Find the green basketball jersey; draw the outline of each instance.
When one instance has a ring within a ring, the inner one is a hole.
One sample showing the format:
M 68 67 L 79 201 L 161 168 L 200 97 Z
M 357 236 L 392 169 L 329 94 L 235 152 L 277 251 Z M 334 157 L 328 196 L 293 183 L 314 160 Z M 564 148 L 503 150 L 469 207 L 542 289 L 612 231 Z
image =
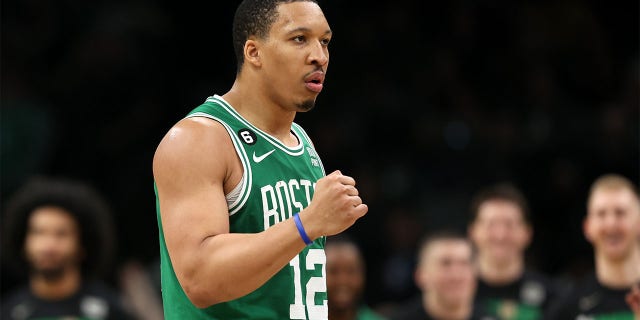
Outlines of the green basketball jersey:
M 192 110 L 187 117 L 206 117 L 221 123 L 227 130 L 243 166 L 244 176 L 233 197 L 227 197 L 231 233 L 257 233 L 291 217 L 309 205 L 313 195 L 316 181 L 325 175 L 322 163 L 304 130 L 294 122 L 290 131 L 297 137 L 299 144 L 294 147 L 288 147 L 275 138 L 255 127 L 234 110 L 226 101 L 216 95 L 207 99 L 205 103 Z M 254 292 L 235 300 L 200 309 L 190 302 L 176 278 L 165 243 L 161 221 L 159 202 L 156 191 L 157 216 L 160 235 L 162 297 L 166 319 L 328 319 L 325 273 L 324 237 L 317 239 L 294 258 L 272 278 Z

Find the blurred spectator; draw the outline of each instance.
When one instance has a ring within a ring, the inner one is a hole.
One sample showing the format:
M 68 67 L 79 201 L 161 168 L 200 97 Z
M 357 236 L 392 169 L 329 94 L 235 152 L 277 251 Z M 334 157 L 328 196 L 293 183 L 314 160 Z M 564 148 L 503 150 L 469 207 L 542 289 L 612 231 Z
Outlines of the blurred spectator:
M 21 270 L 28 271 L 28 283 L 17 289 L 2 301 L 2 320 L 75 318 L 90 319 L 127 319 L 131 318 L 121 305 L 118 295 L 113 291 L 99 278 L 106 269 L 113 255 L 113 229 L 110 213 L 104 200 L 90 187 L 78 182 L 40 178 L 29 181 L 8 203 L 4 223 L 4 232 L 5 258 Z
M 472 245 L 463 235 L 448 231 L 440 231 L 433 234 L 424 240 L 419 250 L 419 260 L 415 275 L 415 281 L 422 292 L 421 296 L 410 301 L 403 305 L 399 306 L 391 318 L 397 320 L 419 320 L 423 319 L 452 320 L 482 319 L 487 320 L 494 318 L 482 316 L 474 307 L 473 300 L 476 284 L 473 266 L 473 254 Z
M 640 319 L 640 293 L 637 288 L 640 283 L 640 198 L 637 187 L 625 177 L 614 174 L 600 176 L 592 185 L 587 205 L 587 214 L 583 224 L 584 236 L 593 245 L 595 260 L 595 271 L 577 284 L 557 305 L 549 318 L 555 320 L 578 319 Z
M 365 264 L 360 250 L 356 243 L 346 234 L 340 234 L 334 236 L 328 237 L 325 245 L 327 291 L 328 297 L 329 319 L 336 320 L 380 320 L 385 319 L 373 311 L 363 303 L 362 296 L 365 285 Z
M 498 184 L 479 191 L 472 200 L 471 209 L 471 218 L 468 233 L 477 251 L 476 263 L 478 274 L 478 286 L 476 294 L 476 302 L 484 312 L 502 320 L 521 319 L 542 319 L 546 309 L 557 293 L 551 281 L 546 276 L 525 268 L 525 251 L 531 241 L 533 232 L 526 199 L 518 189 L 509 184 Z

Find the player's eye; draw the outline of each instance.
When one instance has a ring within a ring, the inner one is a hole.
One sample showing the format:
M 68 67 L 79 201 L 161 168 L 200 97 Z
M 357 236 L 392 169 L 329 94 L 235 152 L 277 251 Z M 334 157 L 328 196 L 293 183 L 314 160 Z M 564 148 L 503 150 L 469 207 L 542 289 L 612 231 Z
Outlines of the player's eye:
M 321 42 L 323 46 L 328 46 L 331 40 L 330 38 L 324 38 L 326 39 L 322 39 Z
M 298 43 L 302 43 L 306 40 L 304 36 L 303 35 L 299 35 L 292 38 L 293 41 Z

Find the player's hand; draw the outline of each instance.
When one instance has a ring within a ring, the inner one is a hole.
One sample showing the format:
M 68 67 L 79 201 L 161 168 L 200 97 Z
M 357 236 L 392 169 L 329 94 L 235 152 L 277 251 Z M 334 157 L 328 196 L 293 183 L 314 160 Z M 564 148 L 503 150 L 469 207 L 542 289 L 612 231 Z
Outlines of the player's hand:
M 640 320 L 640 283 L 636 283 L 638 284 L 633 285 L 630 291 L 626 296 L 626 299 L 625 299 L 627 303 L 630 307 L 634 315 L 634 319 L 636 320 Z
M 366 214 L 368 210 L 367 205 L 363 203 L 355 186 L 356 182 L 352 177 L 344 175 L 339 171 L 335 171 L 330 174 L 318 180 L 316 186 L 313 198 L 308 207 L 300 213 L 301 220 L 309 236 L 314 239 L 323 235 L 330 236 L 341 232 L 350 227 L 359 218 Z

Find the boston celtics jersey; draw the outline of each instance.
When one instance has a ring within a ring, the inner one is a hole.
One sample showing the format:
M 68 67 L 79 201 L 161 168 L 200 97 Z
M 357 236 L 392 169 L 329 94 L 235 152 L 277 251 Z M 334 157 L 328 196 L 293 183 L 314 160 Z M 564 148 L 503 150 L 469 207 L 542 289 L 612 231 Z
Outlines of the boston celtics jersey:
M 605 286 L 598 281 L 595 272 L 582 279 L 561 299 L 555 305 L 550 316 L 544 319 L 559 320 L 635 320 L 634 315 L 629 304 L 626 301 L 626 295 L 630 292 L 631 288 L 612 288 Z
M 300 141 L 296 147 L 289 147 L 250 123 L 234 110 L 232 106 L 217 95 L 208 98 L 205 102 L 189 113 L 187 117 L 205 117 L 221 123 L 228 133 L 243 167 L 244 175 L 240 183 L 227 198 L 230 227 L 231 233 L 256 233 L 261 232 L 278 223 L 288 219 L 308 206 L 312 198 L 317 180 L 325 175 L 322 163 L 304 130 L 298 124 L 292 123 L 291 132 Z M 157 206 L 157 215 L 160 237 L 162 294 L 166 319 L 328 319 L 325 273 L 324 237 L 317 239 L 294 258 L 266 283 L 253 292 L 238 299 L 201 309 L 194 306 L 188 299 L 177 280 L 165 244 L 159 208 L 159 200 L 156 196 Z
M 545 319 L 544 314 L 552 301 L 557 298 L 558 291 L 551 281 L 545 275 L 535 272 L 529 270 L 525 270 L 522 276 L 518 279 L 510 283 L 501 285 L 492 285 L 478 278 L 476 293 L 476 304 L 481 308 L 483 313 L 494 316 L 502 320 L 538 320 Z

